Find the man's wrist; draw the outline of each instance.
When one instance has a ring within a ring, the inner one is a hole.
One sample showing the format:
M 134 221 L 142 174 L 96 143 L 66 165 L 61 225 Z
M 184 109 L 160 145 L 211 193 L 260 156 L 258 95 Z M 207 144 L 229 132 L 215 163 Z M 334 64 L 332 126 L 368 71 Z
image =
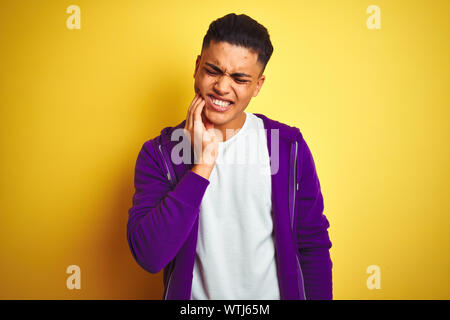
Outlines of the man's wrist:
M 209 180 L 210 175 L 214 167 L 214 163 L 213 165 L 205 164 L 196 164 L 192 167 L 191 171 L 203 177 L 204 178 Z

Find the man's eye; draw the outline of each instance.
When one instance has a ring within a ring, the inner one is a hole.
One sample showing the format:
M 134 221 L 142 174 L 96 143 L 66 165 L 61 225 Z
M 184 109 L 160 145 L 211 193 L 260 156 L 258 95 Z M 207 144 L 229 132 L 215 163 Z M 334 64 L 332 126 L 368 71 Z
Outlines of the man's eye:
M 205 68 L 206 72 L 209 74 L 216 75 L 217 73 Z
M 212 75 L 217 75 L 220 73 L 212 71 L 206 68 L 203 69 L 209 74 Z M 234 78 L 235 81 L 239 83 L 245 83 L 249 81 L 245 80 Z

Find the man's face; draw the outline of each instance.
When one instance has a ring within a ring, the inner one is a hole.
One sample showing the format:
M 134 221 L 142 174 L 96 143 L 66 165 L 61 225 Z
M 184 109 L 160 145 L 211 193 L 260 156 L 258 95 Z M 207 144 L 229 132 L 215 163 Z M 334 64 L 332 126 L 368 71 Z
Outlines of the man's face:
M 262 70 L 262 64 L 257 61 L 258 54 L 246 48 L 230 44 L 226 42 L 219 42 L 211 41 L 209 47 L 203 50 L 202 55 L 197 57 L 194 76 L 195 80 L 194 87 L 195 91 L 201 95 L 206 102 L 203 112 L 207 119 L 217 127 L 228 128 L 236 128 L 237 123 L 240 123 L 244 111 L 248 105 L 252 97 L 256 97 L 265 79 L 263 75 L 259 76 Z M 213 97 L 232 102 L 229 106 L 215 106 Z M 224 111 L 217 111 L 218 108 Z

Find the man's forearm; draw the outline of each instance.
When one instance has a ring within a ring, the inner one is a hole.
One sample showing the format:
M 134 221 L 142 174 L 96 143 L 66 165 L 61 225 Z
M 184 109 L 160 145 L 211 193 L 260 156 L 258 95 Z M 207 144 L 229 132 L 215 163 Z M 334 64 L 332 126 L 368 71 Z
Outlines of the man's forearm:
M 330 258 L 329 248 L 315 248 L 313 249 L 301 250 L 300 259 L 304 281 L 305 292 L 307 300 L 329 300 L 333 299 L 332 280 L 332 262 Z

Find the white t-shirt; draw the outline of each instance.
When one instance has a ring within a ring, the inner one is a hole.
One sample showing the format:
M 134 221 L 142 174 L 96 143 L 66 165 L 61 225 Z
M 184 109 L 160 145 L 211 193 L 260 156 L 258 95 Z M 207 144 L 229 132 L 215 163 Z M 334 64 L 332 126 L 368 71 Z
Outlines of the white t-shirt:
M 199 229 L 194 268 L 191 296 L 192 300 L 220 299 L 229 300 L 252 299 L 278 300 L 280 297 L 275 254 L 271 194 L 271 176 L 269 156 L 263 121 L 252 113 L 245 112 L 247 118 L 242 128 L 228 140 L 219 143 L 219 154 L 209 179 L 210 183 L 202 200 L 199 217 Z

